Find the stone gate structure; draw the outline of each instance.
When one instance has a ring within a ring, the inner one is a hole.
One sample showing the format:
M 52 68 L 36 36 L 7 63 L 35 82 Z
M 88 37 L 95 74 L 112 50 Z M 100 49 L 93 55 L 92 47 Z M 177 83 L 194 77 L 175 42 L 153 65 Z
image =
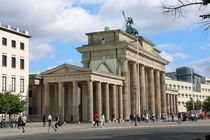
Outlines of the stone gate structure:
M 77 49 L 82 55 L 83 68 L 67 64 L 64 64 L 35 76 L 31 81 L 37 80 L 37 76 L 41 81 L 34 89 L 33 82 L 31 85 L 31 90 L 41 99 L 36 102 L 42 102 L 42 106 L 37 109 L 36 113 L 41 115 L 50 113 L 56 115 L 60 115 L 63 120 L 68 121 L 77 121 L 79 116 L 82 121 L 92 122 L 94 113 L 98 112 L 99 114 L 104 113 L 107 121 L 109 121 L 114 114 L 115 118 L 119 118 L 120 115 L 123 120 L 128 120 L 131 113 L 134 114 L 141 114 L 148 110 L 154 113 L 167 113 L 167 108 L 165 84 L 165 67 L 169 62 L 160 56 L 160 50 L 156 49 L 151 41 L 141 36 L 135 37 L 121 30 L 111 30 L 109 31 L 95 32 L 86 34 L 88 37 L 88 44 L 82 46 Z

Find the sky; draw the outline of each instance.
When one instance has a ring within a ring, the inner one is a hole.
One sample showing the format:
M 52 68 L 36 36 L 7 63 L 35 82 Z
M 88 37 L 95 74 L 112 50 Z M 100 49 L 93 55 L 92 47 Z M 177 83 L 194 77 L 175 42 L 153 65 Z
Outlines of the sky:
M 166 1 L 166 4 L 173 4 L 177 0 L 151 0 L 149 1 L 141 0 L 63 0 L 0 0 L 0 22 L 3 24 L 7 24 L 24 30 L 28 30 L 32 37 L 30 40 L 30 71 L 39 70 L 44 70 L 49 69 L 64 63 L 74 64 L 72 65 L 82 66 L 80 53 L 74 48 L 87 44 L 87 37 L 84 33 L 99 31 L 103 31 L 107 25 L 110 29 L 125 29 L 125 21 L 122 15 L 122 10 L 124 11 L 127 17 L 132 17 L 140 35 L 154 42 L 156 48 L 161 49 L 161 56 L 170 61 L 169 65 L 165 66 L 168 73 L 174 71 L 177 67 L 186 66 L 192 66 L 197 73 L 210 78 L 210 39 L 208 31 L 205 32 L 202 22 L 198 15 L 206 12 L 209 8 L 202 9 L 199 7 L 192 7 L 184 9 L 184 16 L 176 17 L 172 14 L 164 14 L 161 8 L 161 3 Z

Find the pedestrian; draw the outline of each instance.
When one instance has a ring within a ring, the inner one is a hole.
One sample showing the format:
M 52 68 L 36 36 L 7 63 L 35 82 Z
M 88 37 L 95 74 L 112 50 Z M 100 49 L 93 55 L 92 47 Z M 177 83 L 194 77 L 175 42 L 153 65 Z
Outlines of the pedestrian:
M 149 113 L 146 113 L 145 118 L 146 123 L 148 123 L 150 117 Z
M 22 129 L 23 134 L 25 132 L 25 128 L 27 119 L 24 113 L 21 117 L 22 123 L 22 127 L 21 125 Z
M 96 112 L 94 116 L 94 122 L 95 120 L 94 127 L 97 123 L 97 126 L 99 126 L 99 114 Z
M 153 112 L 152 117 L 153 124 L 155 121 L 155 114 Z
M 49 114 L 48 117 L 48 126 L 50 127 L 51 126 L 52 118 L 51 114 Z
M 100 117 L 100 123 L 103 128 L 105 124 L 105 117 L 103 113 L 102 113 Z
M 121 123 L 122 115 L 119 115 L 118 122 L 119 123 Z
M 178 116 L 178 123 L 182 123 L 181 122 L 182 115 L 179 111 Z
M 112 114 L 112 121 L 114 124 L 115 118 L 115 114 Z
M 46 124 L 46 117 L 47 116 L 43 115 L 42 119 L 43 125 L 44 128 Z
M 20 116 L 19 114 L 17 123 L 17 127 L 20 131 L 21 125 L 22 127 L 22 122 L 21 115 Z

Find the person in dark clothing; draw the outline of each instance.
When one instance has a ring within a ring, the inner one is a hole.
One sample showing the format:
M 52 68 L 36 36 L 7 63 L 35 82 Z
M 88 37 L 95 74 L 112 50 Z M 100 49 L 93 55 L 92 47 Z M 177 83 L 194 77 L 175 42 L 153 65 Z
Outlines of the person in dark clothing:
M 43 125 L 44 128 L 46 124 L 46 117 L 47 116 L 43 115 L 42 119 Z

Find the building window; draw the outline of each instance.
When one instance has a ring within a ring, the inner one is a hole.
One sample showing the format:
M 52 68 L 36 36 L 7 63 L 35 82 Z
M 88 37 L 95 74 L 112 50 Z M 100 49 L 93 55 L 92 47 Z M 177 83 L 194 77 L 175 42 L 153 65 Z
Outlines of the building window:
M 12 91 L 15 92 L 16 90 L 16 78 L 14 77 L 12 77 Z
M 20 92 L 23 93 L 24 91 L 24 79 L 20 79 Z
M 17 41 L 13 40 L 11 42 L 13 48 L 16 48 L 16 42 Z
M 3 36 L 2 41 L 2 45 L 6 46 L 7 44 L 7 38 L 4 38 Z
M 32 98 L 32 90 L 29 90 L 29 98 Z
M 21 42 L 20 45 L 20 49 L 23 50 L 24 50 L 24 43 Z
M 24 59 L 20 59 L 20 69 L 24 69 Z
M 16 68 L 16 58 L 14 57 L 12 57 L 12 61 L 11 65 L 12 63 L 12 68 Z
M 6 55 L 2 55 L 2 66 L 7 66 L 7 56 Z
M 6 84 L 7 80 L 7 77 L 6 76 L 2 76 L 2 91 L 6 91 L 6 86 L 7 82 Z
M 29 115 L 32 115 L 33 111 L 32 113 L 32 107 L 29 107 Z
M 184 90 L 184 86 L 181 86 L 181 89 Z

